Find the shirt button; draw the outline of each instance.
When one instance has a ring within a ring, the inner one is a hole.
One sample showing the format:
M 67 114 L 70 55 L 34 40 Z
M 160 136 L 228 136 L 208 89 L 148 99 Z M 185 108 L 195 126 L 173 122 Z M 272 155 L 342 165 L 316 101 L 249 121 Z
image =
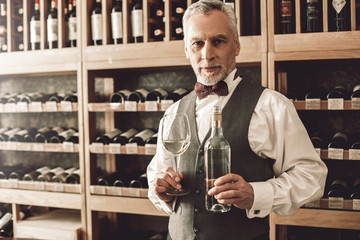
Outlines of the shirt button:
M 197 174 L 203 174 L 203 169 L 197 169 Z
M 201 230 L 199 228 L 195 227 L 194 226 L 193 230 L 196 234 L 197 233 Z
M 195 213 L 200 213 L 201 211 L 201 209 L 199 208 L 194 208 Z
M 200 194 L 202 192 L 200 191 L 202 190 L 199 189 L 195 190 L 195 192 L 196 194 Z

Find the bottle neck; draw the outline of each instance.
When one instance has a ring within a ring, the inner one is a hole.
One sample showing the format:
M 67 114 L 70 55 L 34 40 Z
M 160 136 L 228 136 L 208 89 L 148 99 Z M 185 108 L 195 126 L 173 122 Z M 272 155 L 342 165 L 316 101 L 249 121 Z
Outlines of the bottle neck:
M 216 136 L 214 135 L 221 136 L 223 135 L 222 122 L 222 114 L 220 113 L 213 113 L 212 116 L 212 125 L 211 136 Z

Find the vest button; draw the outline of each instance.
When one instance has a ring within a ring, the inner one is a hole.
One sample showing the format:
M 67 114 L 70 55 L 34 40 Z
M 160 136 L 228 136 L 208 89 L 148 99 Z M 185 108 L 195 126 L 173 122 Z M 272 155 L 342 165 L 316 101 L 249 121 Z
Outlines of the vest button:
M 201 169 L 197 169 L 197 172 L 196 170 L 197 174 L 203 174 L 203 169 L 199 168 Z
M 203 155 L 204 154 L 204 150 L 202 149 L 200 149 L 199 152 L 199 154 Z
M 195 192 L 196 194 L 200 194 L 202 192 L 200 191 L 202 190 L 199 189 L 195 190 Z
M 201 211 L 201 209 L 199 208 L 194 208 L 195 213 L 200 213 Z
M 195 227 L 194 226 L 193 230 L 196 234 L 197 233 L 201 230 L 199 228 Z

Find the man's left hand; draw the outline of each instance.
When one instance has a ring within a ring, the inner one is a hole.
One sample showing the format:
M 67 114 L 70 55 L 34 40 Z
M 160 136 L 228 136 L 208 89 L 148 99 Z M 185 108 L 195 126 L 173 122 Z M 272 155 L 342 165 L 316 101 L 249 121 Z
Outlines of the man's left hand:
M 227 174 L 217 179 L 214 183 L 214 187 L 209 190 L 208 193 L 210 195 L 214 195 L 218 202 L 222 204 L 232 204 L 237 207 L 243 209 L 249 209 L 252 207 L 254 200 L 254 192 L 252 186 L 247 182 L 239 175 L 235 174 Z

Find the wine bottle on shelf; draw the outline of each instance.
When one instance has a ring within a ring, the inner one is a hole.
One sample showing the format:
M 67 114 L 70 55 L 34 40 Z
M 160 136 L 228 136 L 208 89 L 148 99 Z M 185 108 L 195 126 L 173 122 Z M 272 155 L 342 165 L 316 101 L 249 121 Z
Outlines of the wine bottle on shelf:
M 318 86 L 313 88 L 308 92 L 307 92 L 305 96 L 305 100 L 308 99 L 315 99 L 326 100 L 327 98 L 327 93 L 325 89 L 326 88 L 320 87 L 322 86 Z
M 9 96 L 6 102 L 7 103 L 15 103 L 20 102 L 22 97 L 26 95 L 26 93 L 19 93 L 21 94 L 16 94 Z
M 332 181 L 327 192 L 326 196 L 329 197 L 347 198 L 348 196 L 348 186 L 346 182 L 342 179 L 336 179 Z
M 288 34 L 293 32 L 292 11 L 292 1 L 290 0 L 281 0 L 280 5 L 280 33 L 284 34 Z
M 0 17 L 6 17 L 7 14 L 6 9 L 6 4 L 4 3 L 0 3 Z
M 356 179 L 355 180 L 351 188 L 350 193 L 350 199 L 355 199 L 360 200 L 360 177 Z
M 3 134 L 11 129 L 8 127 L 3 127 L 1 128 L 0 129 L 0 137 L 1 135 L 2 134 Z
M 139 131 L 137 129 L 131 128 L 117 136 L 113 138 L 112 143 L 121 143 L 119 144 L 124 145 L 128 143 L 130 138 L 131 138 L 136 135 Z
M 186 7 L 186 3 L 184 2 L 173 2 L 172 9 L 172 17 L 176 18 L 177 19 L 180 21 L 181 21 L 184 13 L 185 13 Z
M 98 177 L 97 181 L 97 185 L 106 186 L 113 186 L 115 181 L 117 180 L 121 180 L 123 178 L 123 174 L 119 172 L 115 172 L 108 174 L 104 174 Z
M 56 5 L 56 0 L 51 0 L 51 5 L 50 10 L 48 14 L 47 21 L 47 35 L 48 45 L 49 49 L 53 49 L 58 47 L 58 13 Z
M 206 141 L 204 147 L 205 155 L 206 191 L 207 193 L 213 186 L 214 188 L 214 183 L 217 178 L 230 173 L 231 160 L 230 156 L 231 148 L 228 142 L 223 135 L 222 124 L 222 109 L 218 106 L 214 106 L 212 112 L 211 123 L 212 121 L 211 131 L 211 135 Z M 205 206 L 207 211 L 214 212 L 227 212 L 231 210 L 231 205 L 227 204 L 222 204 L 218 203 L 214 196 L 206 195 Z
M 144 102 L 146 98 L 147 94 L 148 96 L 149 91 L 143 88 L 142 89 L 138 89 L 130 93 L 128 97 L 128 101 L 134 101 L 140 103 L 140 102 Z
M 39 176 L 46 173 L 46 172 L 50 171 L 50 168 L 48 166 L 44 166 L 39 168 L 38 168 L 30 171 L 23 176 L 22 180 L 27 181 L 36 181 Z
M 131 138 L 129 139 L 129 143 L 137 143 L 138 146 L 144 146 L 146 141 L 152 136 L 155 134 L 154 130 L 149 128 L 141 131 L 135 135 Z
M 17 169 L 23 168 L 22 167 L 22 165 L 18 164 L 17 165 L 7 166 L 9 165 L 2 166 L 0 169 L 0 179 L 8 179 L 11 173 Z
M 331 148 L 344 149 L 348 149 L 348 137 L 346 133 L 342 132 L 336 132 L 333 136 L 329 144 L 328 145 L 329 150 Z
M 182 98 L 183 97 L 187 94 L 188 94 L 189 91 L 187 89 L 183 88 L 179 88 L 173 91 L 174 92 L 169 93 L 169 95 L 164 97 L 165 100 L 173 100 L 173 102 L 175 102 Z
M 80 169 L 78 169 L 74 171 L 70 174 L 66 176 L 65 182 L 69 184 L 80 184 Z
M 356 98 L 360 98 L 360 84 L 359 84 L 354 87 L 351 95 L 351 99 Z
M 103 44 L 102 40 L 103 38 L 103 34 L 102 15 L 102 8 L 101 4 L 102 4 L 101 0 L 96 0 L 95 8 L 92 10 L 91 17 L 91 24 L 92 38 L 94 45 L 101 45 Z
M 156 41 L 163 41 L 165 36 L 165 32 L 164 25 L 162 24 L 155 24 L 157 25 L 152 25 L 151 29 L 152 29 L 151 35 L 153 35 L 150 37 Z
M 49 142 L 52 143 L 62 143 L 67 139 L 68 139 L 76 133 L 78 132 L 75 129 L 71 128 L 69 129 L 68 129 L 62 132 L 57 135 L 51 137 Z
M 0 141 L 5 142 L 3 141 L 8 141 L 10 137 L 11 137 L 18 132 L 22 130 L 22 128 L 14 128 L 12 129 L 11 129 L 1 134 L 0 135 Z
M 128 97 L 130 94 L 132 92 L 126 89 L 124 89 L 113 93 L 110 97 L 110 102 L 117 103 L 125 103 L 126 100 L 128 100 Z
M 65 183 L 66 181 L 66 177 L 73 173 L 76 169 L 77 168 L 72 167 L 70 168 L 69 168 L 58 174 L 52 177 L 51 182 Z
M 5 213 L 12 211 L 9 209 L 11 209 L 11 205 L 7 203 L 0 203 L 0 218 L 5 215 Z
M 147 175 L 148 174 L 144 173 L 142 174 L 136 178 L 131 180 L 130 183 L 130 187 L 135 188 L 148 188 L 149 186 L 148 187 Z
M 337 86 L 335 86 L 327 95 L 327 99 L 341 98 L 345 100 L 350 100 L 350 96 L 348 92 L 343 86 L 339 85 Z
M 181 22 L 173 22 L 172 25 L 172 40 L 182 40 L 184 36 L 184 32 L 183 27 Z
M 161 88 L 157 88 L 153 90 L 148 93 L 145 99 L 145 101 L 155 101 L 159 103 L 163 99 L 167 96 L 168 96 L 168 92 L 165 89 Z
M 144 41 L 143 38 L 144 34 L 143 19 L 143 13 L 142 0 L 134 0 L 132 5 L 131 14 L 131 23 L 132 37 L 132 41 L 135 43 L 140 43 Z
M 3 237 L 12 237 L 13 235 L 13 216 L 11 212 L 7 212 L 1 217 L 0 222 L 0 236 Z
M 115 128 L 114 129 L 110 131 L 112 132 L 106 133 L 97 137 L 95 141 L 95 142 L 99 143 L 103 143 L 103 144 L 107 145 L 112 142 L 114 138 L 122 133 L 123 132 L 119 129 Z
M 64 35 L 65 43 L 65 47 L 70 47 L 69 32 L 69 12 L 71 7 L 72 9 L 72 5 L 71 0 L 68 1 L 68 6 L 65 6 L 64 9 L 64 13 L 65 29 Z
M 44 172 L 40 175 L 37 177 L 36 181 L 47 182 L 51 182 L 51 181 L 53 177 L 58 175 L 62 173 L 63 171 L 64 173 L 64 169 L 61 167 L 56 167 L 50 170 L 51 171 Z
M 112 8 L 111 15 L 111 25 L 112 35 L 114 42 L 114 44 L 119 44 L 123 43 L 123 24 L 122 5 L 122 1 L 120 0 L 115 0 L 114 4 Z
M 162 3 L 160 4 L 151 4 L 150 7 L 150 18 L 156 20 L 154 21 L 159 23 L 164 21 L 163 20 L 163 19 L 165 15 L 164 10 L 164 4 Z
M 345 31 L 349 30 L 347 26 L 347 8 L 346 4 L 348 4 L 346 1 L 342 0 L 333 0 L 332 3 L 332 7 L 335 12 L 334 20 L 335 26 L 335 31 Z
M 18 132 L 11 136 L 8 141 L 19 142 L 33 142 L 36 134 L 37 133 L 37 129 L 35 128 L 28 128 L 30 129 L 25 129 Z
M 20 101 L 23 102 L 25 102 L 29 104 L 32 102 L 45 102 L 47 95 L 41 92 L 32 92 L 30 93 L 24 94 L 20 97 Z
M 14 7 L 15 11 L 14 11 L 16 15 L 21 16 L 23 16 L 24 10 L 22 2 L 15 2 Z
M 34 10 L 31 17 L 30 22 L 30 36 L 31 50 L 36 50 L 40 49 L 40 43 L 41 39 L 40 32 L 40 0 L 35 0 Z
M 55 136 L 64 131 L 64 129 L 60 127 L 48 128 L 50 127 L 44 127 L 39 129 L 38 128 L 38 132 L 35 136 L 35 142 L 40 143 L 47 143 L 49 142 L 51 137 Z
M 67 138 L 66 138 L 64 142 L 71 142 L 75 144 L 78 144 L 79 142 L 79 133 L 77 132 L 75 133 Z
M 74 103 L 78 101 L 77 93 L 69 93 L 64 96 L 64 101 L 74 102 L 72 103 Z
M 150 137 L 150 138 L 146 140 L 145 144 L 157 144 L 158 134 L 159 133 L 155 133 L 155 134 Z
M 14 179 L 19 180 L 24 179 L 22 178 L 26 175 L 25 174 L 33 170 L 33 168 L 31 167 L 20 167 L 16 169 L 10 173 L 9 178 L 10 179 Z
M 49 101 L 55 101 L 55 102 L 59 103 L 64 100 L 65 94 L 59 94 L 57 93 L 52 95 L 46 100 Z
M 307 6 L 306 10 L 307 16 L 307 32 L 318 32 L 319 30 L 319 13 L 318 0 L 307 0 Z
M 73 3 L 71 5 L 69 2 L 69 37 L 70 47 L 76 47 L 77 45 L 77 27 L 76 8 L 76 0 L 68 1 Z

